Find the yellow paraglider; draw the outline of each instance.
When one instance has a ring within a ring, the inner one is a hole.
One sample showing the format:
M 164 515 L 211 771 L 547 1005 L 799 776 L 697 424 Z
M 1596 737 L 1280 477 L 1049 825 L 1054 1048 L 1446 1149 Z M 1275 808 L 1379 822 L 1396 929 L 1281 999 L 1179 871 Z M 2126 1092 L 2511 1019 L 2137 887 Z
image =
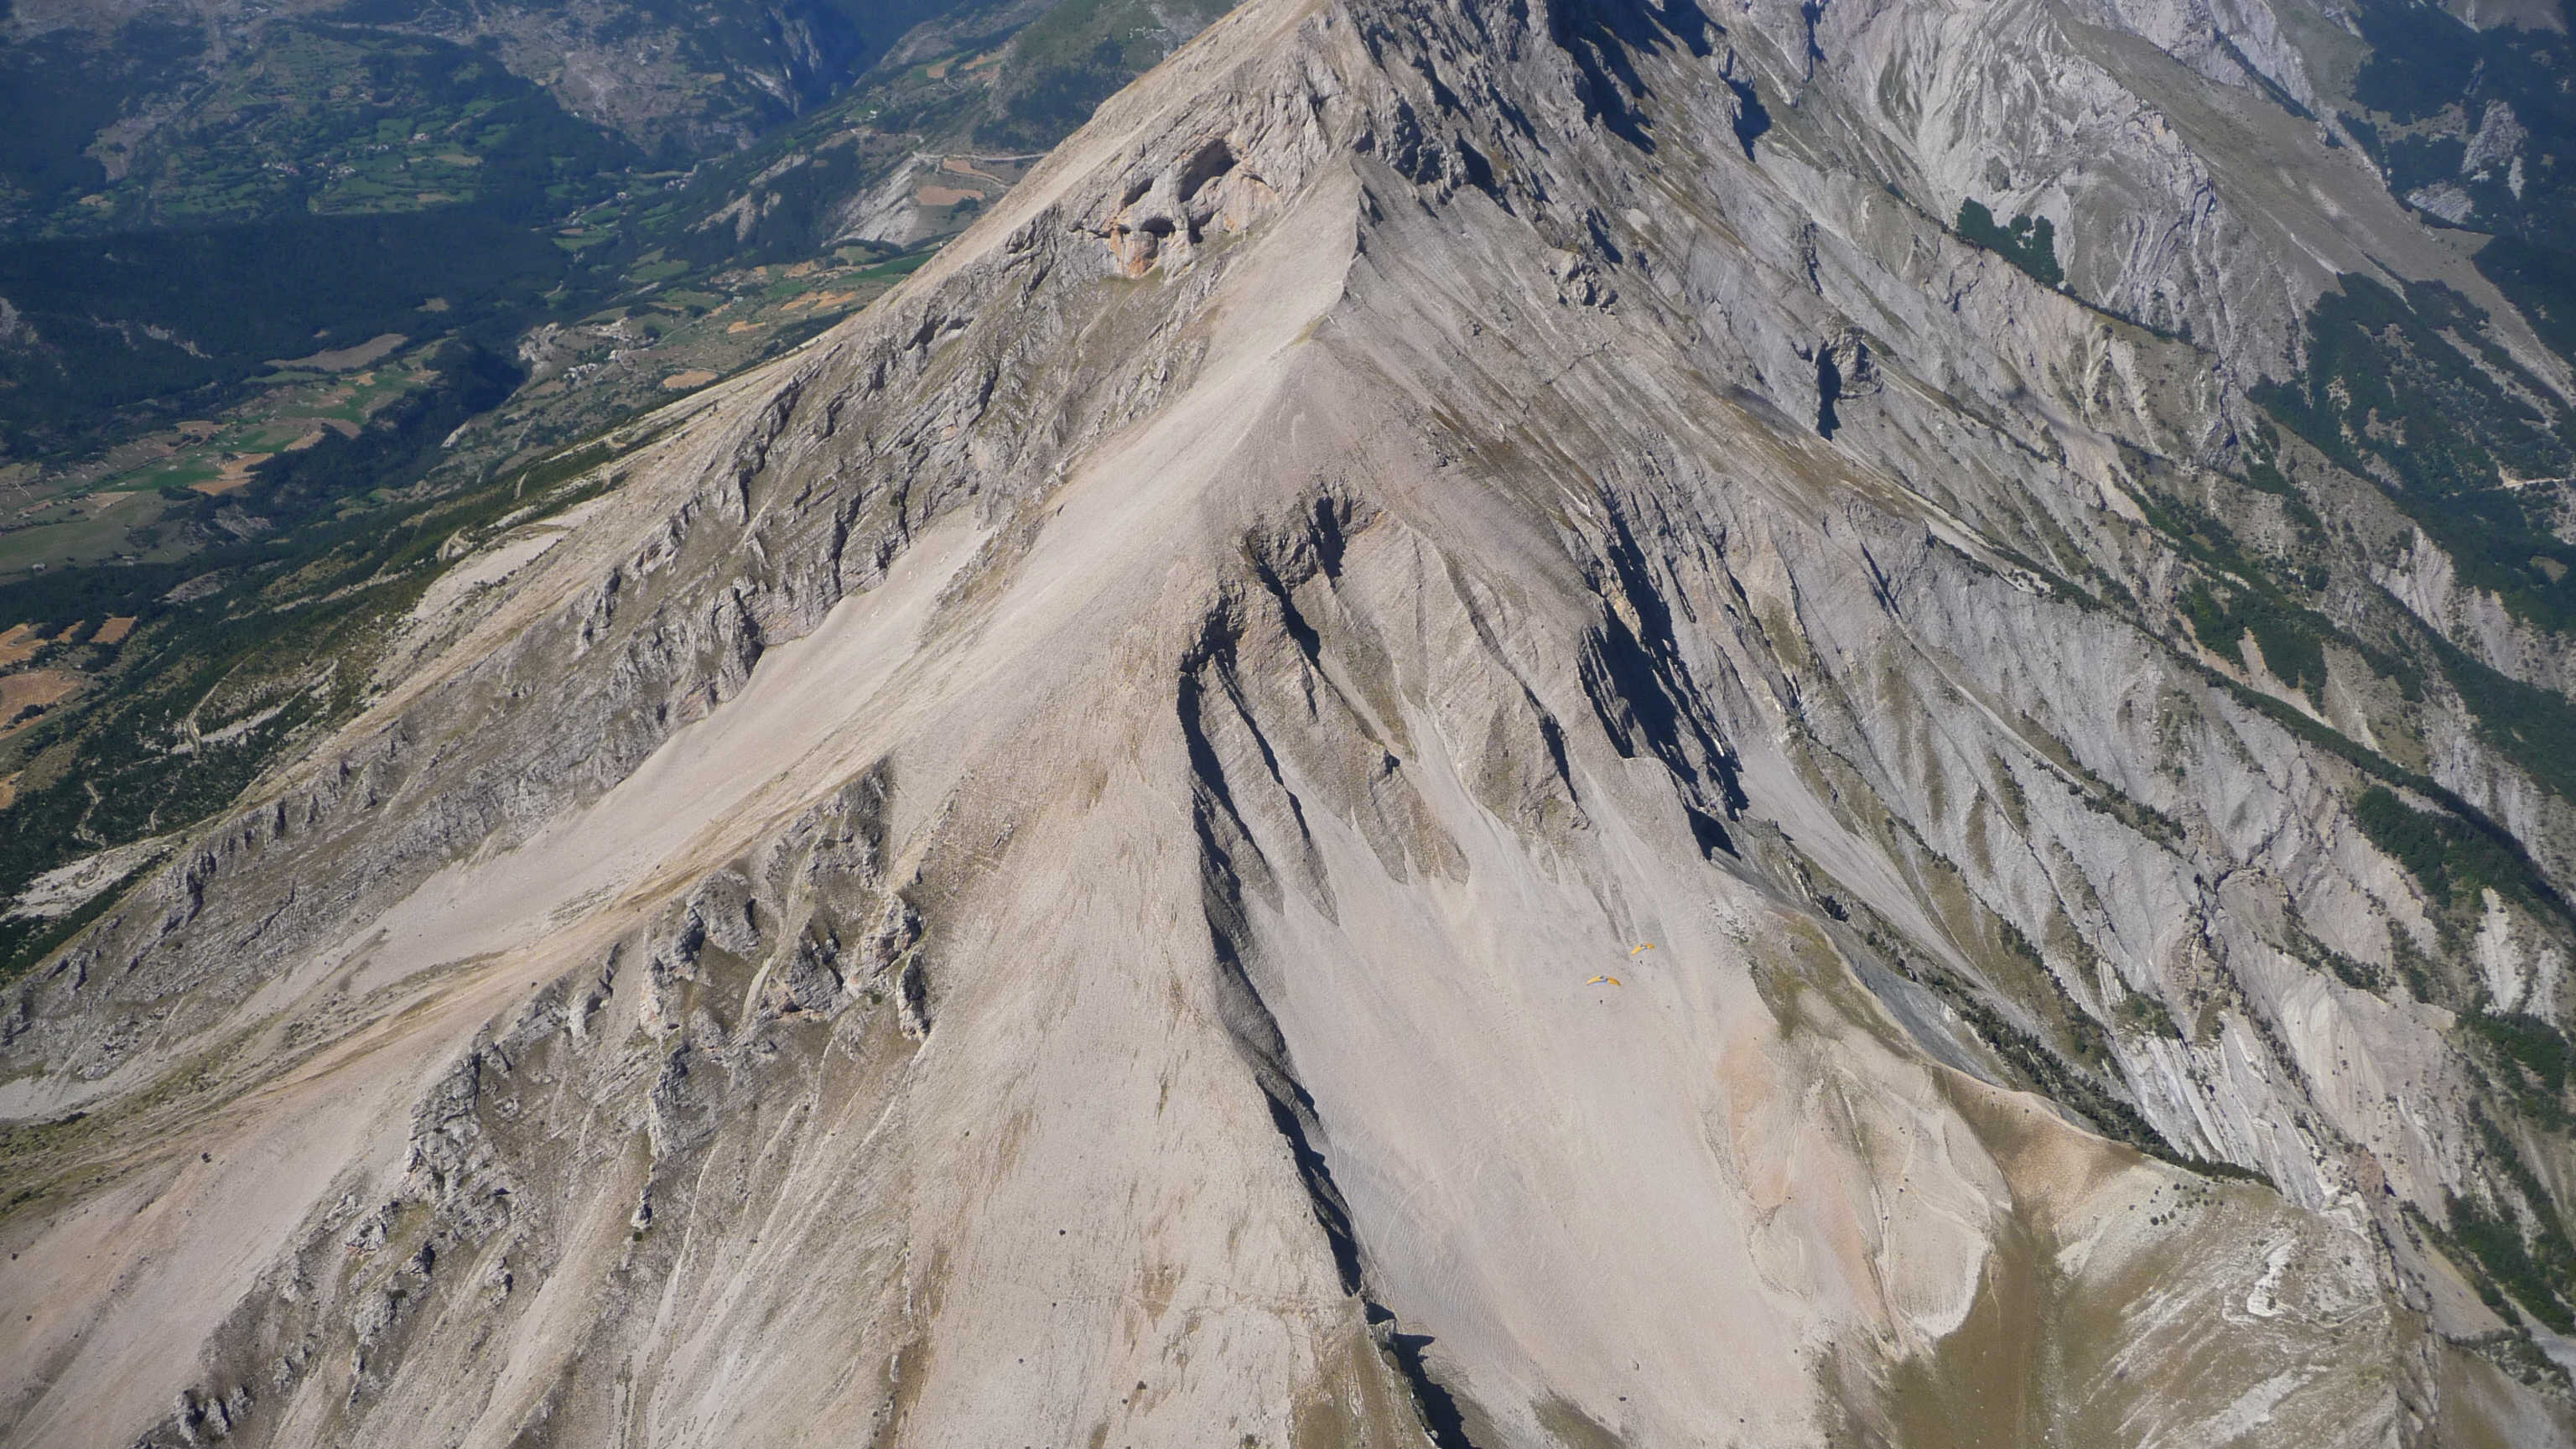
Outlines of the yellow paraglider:
M 1644 943 L 1636 946 L 1631 950 L 1630 955 L 1632 959 L 1643 952 L 1657 949 L 1654 943 Z
M 1605 983 L 1615 986 L 1623 985 L 1617 978 L 1605 975 L 1597 975 L 1584 982 L 1586 986 Z

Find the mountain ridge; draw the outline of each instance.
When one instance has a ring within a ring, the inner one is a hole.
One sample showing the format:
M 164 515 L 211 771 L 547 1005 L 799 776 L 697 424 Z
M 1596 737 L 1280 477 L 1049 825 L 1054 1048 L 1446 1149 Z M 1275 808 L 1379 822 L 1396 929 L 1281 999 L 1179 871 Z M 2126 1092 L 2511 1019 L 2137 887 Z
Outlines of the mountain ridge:
M 857 319 L 626 447 L 539 562 L 417 639 L 385 698 L 17 988 L 0 1038 L 13 1159 L 48 1185 L 6 1225 L 57 1278 L 14 1285 L 12 1433 L 155 1438 L 800 1441 L 823 1424 L 891 1441 L 1651 1443 L 1715 1431 L 1743 1442 L 2544 1442 L 2567 1426 L 2552 1260 L 2564 1139 L 2456 1033 L 2463 1019 L 2560 1013 L 2571 928 L 2546 891 L 2459 901 L 2409 874 L 2386 809 L 2491 812 L 2543 883 L 2566 879 L 2567 804 L 2491 749 L 2438 687 L 2411 702 L 2336 631 L 2309 686 L 2182 607 L 2300 519 L 2243 473 L 2253 377 L 2296 348 L 2304 311 L 2243 278 L 2325 280 L 2312 248 L 2356 245 L 2309 199 L 2245 222 L 2181 139 L 2102 162 L 2054 226 L 2066 291 L 1831 159 L 1878 145 L 1830 60 L 1919 43 L 1918 7 L 1657 8 L 1260 1 L 1219 22 L 1100 114 L 952 247 Z M 2226 74 L 2261 48 L 2159 10 L 2129 27 Z M 2017 62 L 1994 74 L 2095 108 L 2116 78 Z M 2367 579 L 2360 538 L 2320 529 L 2325 608 Z M 2169 236 L 2166 203 L 2232 241 L 2112 249 L 2099 238 Z M 2335 466 L 2276 441 L 2291 498 Z M 2123 212 L 2101 198 L 2142 174 L 2186 177 Z M 2396 230 L 2437 278 L 2477 283 L 2441 248 Z M 2402 730 L 2428 737 L 2415 774 L 2373 753 Z M 2385 531 L 2395 512 L 2364 484 L 2349 512 Z M 134 1275 L 82 1281 L 72 1243 Z

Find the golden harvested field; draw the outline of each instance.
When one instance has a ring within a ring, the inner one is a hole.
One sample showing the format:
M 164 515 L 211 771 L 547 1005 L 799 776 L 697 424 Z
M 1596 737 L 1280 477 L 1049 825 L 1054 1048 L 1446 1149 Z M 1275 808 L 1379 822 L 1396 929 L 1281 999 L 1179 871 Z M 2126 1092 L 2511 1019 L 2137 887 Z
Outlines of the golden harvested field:
M 408 339 L 402 334 L 386 333 L 350 347 L 320 351 L 303 358 L 270 360 L 270 366 L 280 368 L 297 368 L 330 371 L 344 371 L 368 366 L 393 352 Z
M 195 491 L 211 495 L 220 495 L 246 486 L 250 481 L 250 470 L 275 455 L 264 452 L 254 452 L 228 457 L 222 461 L 222 470 L 218 477 L 189 485 Z
M 956 174 L 976 177 L 1006 186 L 1010 184 L 1007 179 L 977 166 L 975 157 L 951 155 L 942 158 L 940 169 Z
M 89 642 L 102 645 L 120 645 L 132 631 L 138 620 L 132 616 L 110 616 L 103 621 Z
M 66 671 L 51 669 L 40 669 L 12 675 L 0 676 L 0 736 L 13 732 L 15 727 L 12 723 L 21 711 L 33 706 L 50 706 L 72 693 L 78 687 L 79 677 Z
M 11 627 L 4 633 L 0 633 L 0 666 L 12 665 L 33 657 L 44 641 L 31 624 L 21 623 Z
M 860 294 L 855 291 L 838 292 L 823 290 L 807 293 L 789 300 L 780 306 L 780 311 L 793 311 L 799 309 L 837 307 L 846 305 L 857 300 Z

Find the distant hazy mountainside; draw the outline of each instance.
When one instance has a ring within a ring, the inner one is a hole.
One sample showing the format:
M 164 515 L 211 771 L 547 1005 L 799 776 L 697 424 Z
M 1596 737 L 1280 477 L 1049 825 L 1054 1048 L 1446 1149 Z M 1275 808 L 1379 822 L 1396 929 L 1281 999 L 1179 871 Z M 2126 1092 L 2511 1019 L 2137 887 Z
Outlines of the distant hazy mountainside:
M 917 24 L 955 7 L 936 0 L 857 3 L 852 0 L 789 0 L 782 4 L 695 6 L 632 0 L 457 6 L 434 0 L 302 0 L 289 4 L 99 4 L 76 0 L 19 0 L 9 18 L 21 102 L 32 120 L 40 102 L 53 124 L 21 128 L 15 146 L 60 169 L 83 169 L 58 158 L 60 141 L 76 136 L 109 183 L 140 170 L 177 170 L 189 132 L 230 121 L 279 126 L 278 159 L 293 165 L 294 118 L 328 125 L 329 102 L 358 86 L 397 80 L 405 70 L 449 70 L 481 58 L 542 89 L 565 111 L 665 160 L 683 161 L 743 143 L 837 94 Z
M 1049 145 L 1214 12 L 1104 1 L 678 8 L 647 3 L 488 8 L 361 0 L 350 5 L 19 5 L 0 25 L 0 442 L 12 459 L 55 465 L 232 401 L 263 364 L 386 333 L 453 332 L 504 352 L 525 328 L 677 285 L 675 272 L 812 259 L 849 240 L 912 242 L 956 229 L 943 208 L 873 228 L 850 215 L 923 150 L 1024 151 Z
M 148 822 L 22 892 L 21 975 L 0 1009 L 0 1438 L 12 1444 L 1646 1446 L 2561 1445 L 2576 1437 L 2576 766 L 2576 371 L 2568 342 L 2570 69 L 2563 16 L 2248 3 L 1252 0 L 1123 91 L 890 292 L 824 336 L 379 535 L 353 513 L 324 554 L 217 582 L 298 602 L 222 615 L 228 648 L 116 762 L 188 760 L 265 729 L 264 767 L 209 824 Z M 797 140 L 727 214 L 750 239 L 828 148 Z M 294 616 L 366 596 L 363 649 L 294 643 Z M 47 810 L 97 808 L 57 754 Z
M 684 167 L 755 143 L 868 83 L 871 111 L 902 110 L 889 128 L 947 132 L 980 120 L 988 149 L 1052 145 L 1105 96 L 1212 17 L 1215 7 L 1192 2 L 1150 10 L 1126 0 L 914 0 L 685 7 L 644 0 L 455 7 L 432 0 L 302 0 L 293 4 L 19 4 L 0 23 L 0 220 L 13 232 L 89 233 L 246 219 L 285 208 L 331 213 L 429 210 L 503 189 L 529 171 L 572 182 L 603 166 Z

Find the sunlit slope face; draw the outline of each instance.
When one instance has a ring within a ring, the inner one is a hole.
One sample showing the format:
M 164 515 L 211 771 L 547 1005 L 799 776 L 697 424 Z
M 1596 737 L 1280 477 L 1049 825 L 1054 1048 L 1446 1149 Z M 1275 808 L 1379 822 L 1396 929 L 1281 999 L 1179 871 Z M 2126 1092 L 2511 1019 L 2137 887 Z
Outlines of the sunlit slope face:
M 2311 15 L 2217 29 L 2199 15 L 1673 9 L 1254 4 L 1109 103 L 960 241 L 864 316 L 457 536 L 472 569 L 392 630 L 367 707 L 11 989 L 9 1249 L 42 1271 L 0 1283 L 15 1433 L 257 1442 L 1052 1443 L 1740 1443 L 2539 1443 L 2565 1438 L 2564 982 L 2566 801 L 2480 700 L 2557 688 L 2556 635 L 2452 568 L 2403 485 L 2316 443 L 2264 399 L 2313 382 L 2311 328 L 2369 270 L 2475 302 L 2433 331 L 2544 420 L 2561 416 L 2560 365 L 2504 297 L 2317 127 Z

